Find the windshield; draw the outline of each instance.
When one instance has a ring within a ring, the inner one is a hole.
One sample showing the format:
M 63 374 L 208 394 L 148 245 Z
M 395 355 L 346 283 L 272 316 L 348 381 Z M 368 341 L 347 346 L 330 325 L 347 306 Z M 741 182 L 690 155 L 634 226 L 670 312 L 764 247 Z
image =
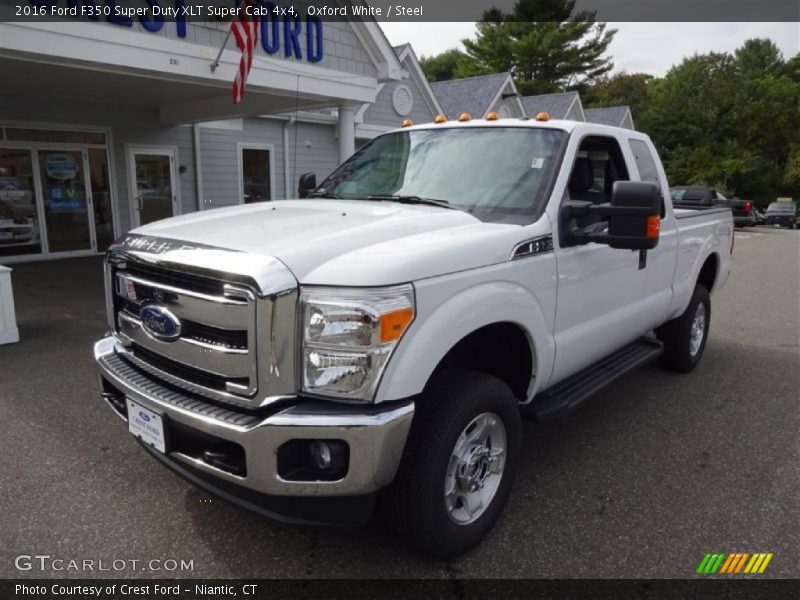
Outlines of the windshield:
M 767 212 L 785 212 L 794 213 L 796 209 L 795 203 L 791 202 L 773 202 L 767 207 Z
M 446 202 L 448 206 L 474 213 L 477 217 L 492 221 L 492 215 L 531 215 L 545 201 L 558 166 L 566 133 L 558 130 L 546 129 L 501 127 L 449 128 L 395 132 L 378 137 L 362 148 L 322 183 L 315 194 L 350 199 L 370 199 L 375 196 L 415 197 Z

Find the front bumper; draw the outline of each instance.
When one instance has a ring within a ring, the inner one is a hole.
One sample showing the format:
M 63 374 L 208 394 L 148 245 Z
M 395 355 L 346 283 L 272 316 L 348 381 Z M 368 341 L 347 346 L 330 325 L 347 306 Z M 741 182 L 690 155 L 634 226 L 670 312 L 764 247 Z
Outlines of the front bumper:
M 184 476 L 213 491 L 242 500 L 251 495 L 291 497 L 332 497 L 365 496 L 391 483 L 399 465 L 414 411 L 414 403 L 410 401 L 380 405 L 349 405 L 298 398 L 290 404 L 259 411 L 248 411 L 233 407 L 224 407 L 164 385 L 134 367 L 120 356 L 116 340 L 109 336 L 94 344 L 94 354 L 104 398 L 120 417 L 127 421 L 124 398 L 128 398 L 163 416 L 168 441 L 172 427 L 200 440 L 197 452 L 168 444 L 166 454 L 156 453 L 157 458 Z M 349 447 L 349 465 L 343 478 L 333 481 L 290 481 L 278 476 L 278 449 L 290 440 L 343 440 Z M 205 462 L 202 452 L 202 440 L 224 440 L 243 448 L 245 467 L 243 476 L 232 473 Z
M 791 227 L 795 224 L 796 220 L 795 216 L 767 216 L 764 222 L 768 225 L 777 225 L 783 227 Z

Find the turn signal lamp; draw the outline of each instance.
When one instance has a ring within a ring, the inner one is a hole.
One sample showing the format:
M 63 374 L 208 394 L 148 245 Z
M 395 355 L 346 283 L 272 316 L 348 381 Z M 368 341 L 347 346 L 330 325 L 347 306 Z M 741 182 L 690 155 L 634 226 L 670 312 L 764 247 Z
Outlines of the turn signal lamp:
M 434 119 L 434 123 L 439 124 L 444 123 L 446 122 L 446 118 L 444 114 L 438 114 Z
M 646 239 L 655 239 L 659 237 L 660 229 L 660 217 L 657 215 L 652 215 L 647 218 Z
M 411 322 L 414 316 L 414 310 L 409 307 L 391 312 L 382 314 L 380 318 L 380 337 L 381 343 L 385 343 L 394 341 L 400 338 Z
M 404 119 L 401 126 L 404 127 L 409 127 L 413 125 L 413 121 L 410 119 Z
M 550 117 L 548 113 L 543 111 L 541 112 L 540 112 L 535 116 L 535 120 L 538 121 L 549 121 Z
M 486 119 L 486 120 L 491 121 L 498 120 L 499 116 L 497 112 L 493 111 L 492 111 L 487 114 Z
M 472 120 L 471 119 L 471 115 L 468 113 L 464 112 L 458 117 L 458 121 L 460 122 L 464 122 Z

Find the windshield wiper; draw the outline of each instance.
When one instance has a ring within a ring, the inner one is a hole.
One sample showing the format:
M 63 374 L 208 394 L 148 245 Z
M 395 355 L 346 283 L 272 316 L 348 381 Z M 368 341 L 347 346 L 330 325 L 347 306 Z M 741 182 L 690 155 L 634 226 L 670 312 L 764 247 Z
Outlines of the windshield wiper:
M 450 206 L 448 201 L 422 197 L 414 195 L 368 195 L 367 199 L 372 200 L 391 201 L 408 204 L 420 204 L 436 206 L 444 208 L 454 208 Z
M 342 199 L 342 196 L 338 194 L 333 192 L 328 192 L 323 190 L 319 190 L 309 194 L 307 197 L 310 198 L 323 198 L 338 199 Z

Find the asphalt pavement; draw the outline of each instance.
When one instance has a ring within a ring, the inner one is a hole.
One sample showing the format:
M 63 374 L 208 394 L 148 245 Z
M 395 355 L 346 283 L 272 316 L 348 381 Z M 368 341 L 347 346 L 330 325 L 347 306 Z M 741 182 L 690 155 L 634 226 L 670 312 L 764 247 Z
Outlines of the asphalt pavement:
M 750 228 L 737 231 L 733 270 L 726 286 L 713 297 L 711 334 L 702 363 L 693 374 L 678 375 L 648 364 L 607 388 L 566 421 L 554 424 L 524 423 L 523 460 L 511 497 L 493 532 L 478 548 L 456 561 L 439 562 L 405 548 L 375 520 L 357 532 L 330 532 L 278 525 L 213 498 L 180 479 L 148 457 L 126 432 L 124 424 L 99 400 L 90 345 L 106 331 L 100 259 L 81 259 L 17 265 L 12 275 L 22 342 L 0 347 L 0 577 L 122 576 L 127 577 L 511 577 L 691 577 L 706 552 L 770 552 L 775 555 L 762 577 L 800 577 L 800 285 L 800 231 Z M 192 560 L 193 571 L 143 571 L 141 566 L 100 572 L 16 570 L 14 557 L 33 554 L 113 565 L 112 561 Z

